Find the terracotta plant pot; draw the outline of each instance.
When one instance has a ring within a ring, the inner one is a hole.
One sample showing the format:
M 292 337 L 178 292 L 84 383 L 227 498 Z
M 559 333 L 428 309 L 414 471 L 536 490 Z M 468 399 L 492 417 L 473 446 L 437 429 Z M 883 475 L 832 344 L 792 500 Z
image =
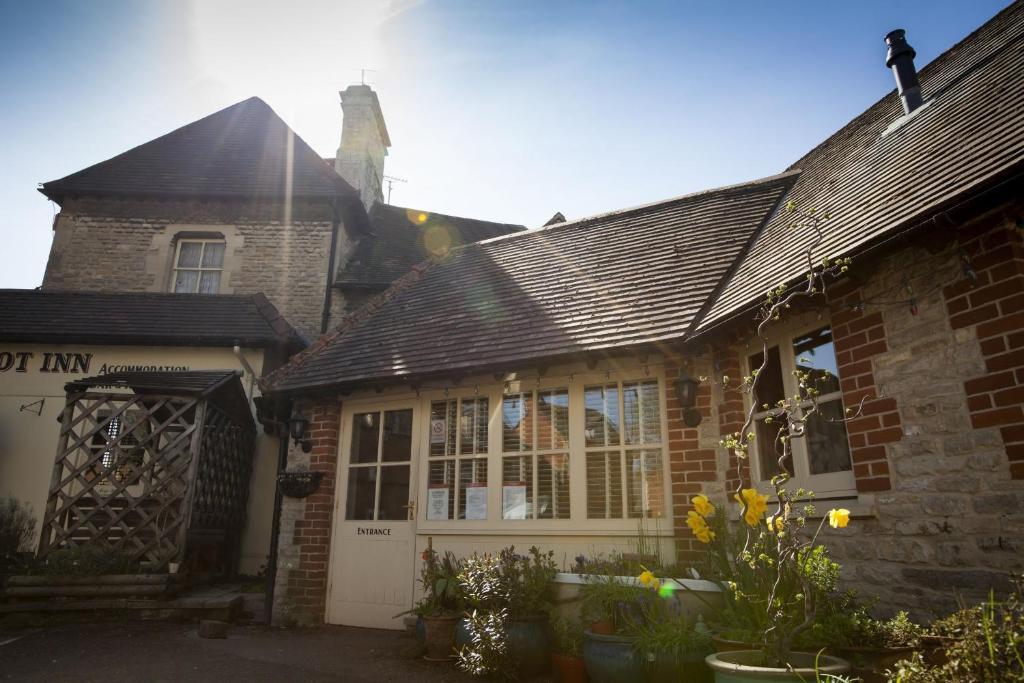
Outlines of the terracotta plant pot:
M 556 676 L 556 680 L 562 683 L 588 683 L 588 678 L 584 660 L 579 657 L 557 653 L 552 653 L 551 658 L 552 668 Z
M 707 656 L 705 660 L 714 673 L 716 683 L 764 683 L 764 681 L 816 681 L 819 675 L 841 675 L 849 672 L 851 667 L 846 660 L 826 655 L 817 656 L 809 653 L 793 653 L 791 662 L 793 671 L 783 668 L 763 665 L 764 655 L 760 650 L 747 650 L 715 653 Z
M 615 631 L 614 625 L 611 620 L 600 620 L 592 623 L 589 630 L 593 633 L 601 635 L 614 635 Z
M 455 629 L 459 616 L 424 616 L 426 654 L 425 658 L 432 661 L 445 661 L 452 658 L 454 654 Z

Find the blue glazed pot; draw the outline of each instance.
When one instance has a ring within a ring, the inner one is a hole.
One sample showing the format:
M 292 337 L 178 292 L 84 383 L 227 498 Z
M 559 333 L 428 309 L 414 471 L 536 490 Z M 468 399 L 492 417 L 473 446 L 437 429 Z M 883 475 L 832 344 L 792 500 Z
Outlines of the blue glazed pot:
M 418 616 L 413 631 L 414 636 L 420 643 L 425 642 L 426 635 L 425 622 L 422 616 Z
M 647 661 L 649 683 L 712 683 L 714 678 L 712 671 L 708 668 L 704 660 L 706 655 L 699 652 L 680 657 L 668 652 L 659 652 Z
M 584 635 L 584 659 L 588 675 L 592 683 L 633 683 L 646 680 L 644 663 L 634 649 L 635 639 L 616 635 L 601 635 L 586 631 Z
M 520 676 L 528 678 L 539 675 L 547 671 L 550 665 L 550 649 L 547 633 L 547 617 L 537 617 L 513 620 L 509 626 L 508 637 L 509 654 L 516 663 Z

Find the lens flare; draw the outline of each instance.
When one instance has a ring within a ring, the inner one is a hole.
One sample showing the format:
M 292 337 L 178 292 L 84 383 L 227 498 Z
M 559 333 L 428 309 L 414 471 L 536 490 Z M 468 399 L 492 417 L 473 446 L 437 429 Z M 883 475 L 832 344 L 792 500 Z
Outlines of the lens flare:
M 428 228 L 424 231 L 423 236 L 424 247 L 428 253 L 437 258 L 445 257 L 452 248 L 452 237 L 450 232 L 444 225 L 436 225 Z

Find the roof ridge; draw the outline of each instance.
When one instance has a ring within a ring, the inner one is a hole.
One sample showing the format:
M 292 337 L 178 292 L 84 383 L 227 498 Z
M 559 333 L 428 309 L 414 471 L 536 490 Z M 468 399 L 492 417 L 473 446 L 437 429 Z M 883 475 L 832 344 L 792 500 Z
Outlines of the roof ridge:
M 626 216 L 630 214 L 677 202 L 695 200 L 708 195 L 738 191 L 760 185 L 768 185 L 800 174 L 800 169 L 788 169 L 780 173 L 748 181 L 705 189 L 673 197 L 615 210 L 595 214 L 560 223 L 539 227 L 516 233 L 494 237 L 458 247 L 460 249 L 475 245 L 489 244 L 502 240 L 507 240 L 534 235 L 539 233 L 579 226 L 602 219 L 617 216 Z
M 518 227 L 526 230 L 526 226 L 523 224 L 503 222 L 444 213 L 420 208 L 408 207 L 380 202 L 376 202 L 371 209 L 371 211 L 377 207 L 394 209 L 424 213 L 430 216 L 434 216 L 465 221 L 471 221 L 477 223 L 485 223 L 497 226 Z
M 331 330 L 323 334 L 305 349 L 291 357 L 288 362 L 263 378 L 268 391 L 272 391 L 277 384 L 323 349 L 365 320 L 371 317 L 399 293 L 420 279 L 424 273 L 445 259 L 428 259 L 413 266 L 408 273 L 392 283 L 388 288 L 368 301 L 357 310 L 347 315 Z

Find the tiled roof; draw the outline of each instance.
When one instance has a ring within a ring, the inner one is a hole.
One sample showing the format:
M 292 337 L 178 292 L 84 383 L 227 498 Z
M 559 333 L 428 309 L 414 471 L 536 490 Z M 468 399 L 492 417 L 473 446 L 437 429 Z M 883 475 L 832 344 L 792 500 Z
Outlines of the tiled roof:
M 291 195 L 297 197 L 319 197 L 356 196 L 356 192 L 261 99 L 252 97 L 104 161 L 60 179 L 44 183 L 40 191 L 56 202 L 69 195 L 229 197 L 283 197 L 288 190 L 288 155 L 293 153 Z M 289 152 L 289 138 L 294 148 Z
M 682 338 L 729 267 L 796 178 L 794 173 L 765 179 L 467 245 L 453 250 L 446 259 L 403 278 L 366 311 L 359 312 L 270 379 L 275 389 L 285 391 L 308 387 L 336 386 L 374 378 L 409 377 L 519 363 Z
M 360 240 L 354 253 L 339 271 L 336 283 L 342 286 L 383 288 L 409 271 L 412 266 L 430 257 L 440 257 L 461 245 L 525 230 L 525 226 L 472 219 L 377 203 L 370 212 L 370 234 Z
M 263 295 L 216 295 L 153 293 L 113 293 L 24 290 L 0 290 L 0 341 L 9 342 L 184 346 L 227 346 L 266 347 L 283 343 L 295 351 L 306 344 Z
M 801 208 L 814 208 L 830 214 L 817 257 L 846 255 L 929 217 L 965 195 L 977 191 L 1018 169 L 1024 160 L 1024 3 L 1016 2 L 919 72 L 925 104 L 893 130 L 886 131 L 904 115 L 895 89 L 792 166 L 802 174 L 787 198 Z M 767 289 L 803 276 L 810 234 L 796 235 L 787 227 L 788 217 L 782 211 L 766 227 L 736 269 L 700 326 L 704 330 L 759 302 Z M 880 44 L 878 68 L 884 68 Z

